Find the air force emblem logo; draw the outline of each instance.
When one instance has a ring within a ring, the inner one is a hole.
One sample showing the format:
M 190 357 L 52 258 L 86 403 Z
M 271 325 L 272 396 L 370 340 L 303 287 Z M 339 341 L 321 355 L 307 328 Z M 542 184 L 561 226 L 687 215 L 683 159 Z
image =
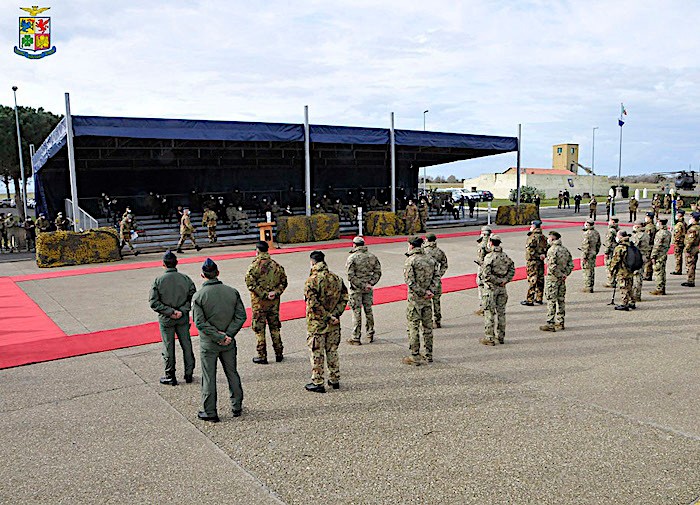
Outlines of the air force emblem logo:
M 19 17 L 19 46 L 14 48 L 14 52 L 18 55 L 31 59 L 39 59 L 56 53 L 56 47 L 51 45 L 51 17 L 39 17 L 38 15 L 50 9 L 49 7 L 40 8 L 37 6 L 19 8 L 28 13 L 29 16 Z

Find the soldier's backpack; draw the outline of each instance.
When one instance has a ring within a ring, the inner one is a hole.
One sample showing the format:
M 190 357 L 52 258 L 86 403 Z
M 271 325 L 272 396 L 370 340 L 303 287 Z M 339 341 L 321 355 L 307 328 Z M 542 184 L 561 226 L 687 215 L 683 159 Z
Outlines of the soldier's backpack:
M 632 244 L 627 245 L 626 258 L 626 265 L 629 270 L 633 272 L 640 270 L 643 266 L 643 259 L 641 253 L 637 247 Z
M 566 265 L 564 269 L 564 276 L 567 277 L 572 273 L 574 267 L 573 263 L 573 259 L 570 252 L 569 253 L 568 249 L 564 248 L 563 251 L 565 252 L 566 256 Z

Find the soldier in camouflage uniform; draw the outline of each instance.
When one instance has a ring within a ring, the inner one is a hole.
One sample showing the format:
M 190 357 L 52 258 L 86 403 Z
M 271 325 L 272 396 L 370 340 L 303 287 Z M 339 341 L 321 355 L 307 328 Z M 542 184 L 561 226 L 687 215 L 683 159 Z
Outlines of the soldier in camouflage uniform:
M 423 232 L 426 230 L 427 223 L 429 218 L 429 209 L 428 204 L 425 199 L 421 199 L 418 207 L 419 211 L 420 227 L 420 231 Z
M 608 288 L 615 287 L 616 284 L 616 280 L 610 268 L 610 263 L 613 252 L 616 246 L 616 237 L 619 230 L 619 219 L 614 216 L 610 220 L 603 245 L 603 249 L 605 258 L 606 271 L 607 275 L 607 280 L 604 286 Z
M 593 195 L 589 203 L 589 218 L 595 220 L 597 217 L 597 204 L 598 204 L 596 199 Z
M 438 270 L 439 277 L 436 289 L 433 294 L 432 303 L 434 323 L 434 328 L 441 328 L 441 312 L 442 278 L 445 274 L 448 268 L 448 262 L 447 257 L 443 250 L 438 247 L 436 241 L 436 235 L 431 233 L 426 235 L 427 243 L 423 246 L 424 252 L 436 262 Z
M 584 224 L 582 245 L 580 249 L 582 253 L 581 262 L 583 273 L 583 278 L 584 286 L 582 291 L 588 293 L 593 293 L 594 289 L 596 260 L 599 251 L 601 247 L 601 238 L 599 233 L 594 227 L 595 221 L 589 218 Z
M 217 236 L 216 229 L 217 225 L 218 217 L 215 211 L 211 208 L 207 207 L 203 213 L 202 222 L 202 227 L 207 226 L 208 238 L 210 243 L 213 243 L 217 241 Z
M 528 306 L 534 306 L 535 303 L 543 304 L 544 276 L 544 261 L 548 247 L 547 241 L 542 232 L 540 219 L 532 221 L 525 248 L 527 278 L 529 286 L 525 300 L 521 302 L 521 305 Z
M 649 237 L 650 248 L 654 243 L 656 231 L 657 229 L 654 220 L 655 217 L 659 217 L 657 213 L 656 215 L 652 212 L 647 212 L 645 217 L 645 221 L 644 228 Z M 645 261 L 643 269 L 643 276 L 644 280 L 651 281 L 652 279 L 652 266 L 650 261 Z
M 269 327 L 272 344 L 278 362 L 283 361 L 283 346 L 280 333 L 281 325 L 279 313 L 281 296 L 287 286 L 287 278 L 284 268 L 272 259 L 268 253 L 269 245 L 262 240 L 256 244 L 257 254 L 247 271 L 245 281 L 251 297 L 252 323 L 251 327 L 257 338 L 257 357 L 252 358 L 255 364 L 268 364 L 265 328 Z
M 182 247 L 184 244 L 185 240 L 189 238 L 192 243 L 197 251 L 198 251 L 202 248 L 197 245 L 194 237 L 195 229 L 191 222 L 189 209 L 185 208 L 182 215 L 180 222 L 180 239 L 177 245 L 177 252 L 182 254 Z
M 57 231 L 66 231 L 68 228 L 68 222 L 64 217 L 62 212 L 59 212 L 55 220 L 54 224 L 55 226 Z
M 353 239 L 353 247 L 350 252 L 345 266 L 349 284 L 349 303 L 353 313 L 353 329 L 352 338 L 347 341 L 353 345 L 361 345 L 362 312 L 364 308 L 366 322 L 366 331 L 368 342 L 372 342 L 375 334 L 372 308 L 373 302 L 373 288 L 381 278 L 382 272 L 380 262 L 376 256 L 368 251 L 363 238 L 359 236 Z
M 4 248 L 10 250 L 8 243 L 8 238 L 7 231 L 5 225 L 5 220 L 0 213 L 0 253 Z
M 127 216 L 122 219 L 120 223 L 120 252 L 124 245 L 128 245 L 131 251 L 136 256 L 140 254 L 140 251 L 135 250 L 134 246 L 132 245 L 131 238 L 131 234 L 133 230 L 132 222 L 132 218 Z
M 403 359 L 403 363 L 417 366 L 433 360 L 433 318 L 431 301 L 437 288 L 439 280 L 439 273 L 436 263 L 430 256 L 426 255 L 422 247 L 423 241 L 420 237 L 409 237 L 409 250 L 406 254 L 407 258 L 404 265 L 404 278 L 408 288 L 407 320 L 409 344 L 411 355 Z M 421 326 L 423 331 L 423 339 L 425 355 L 420 354 L 420 332 Z
M 325 393 L 324 380 L 324 361 L 328 368 L 329 376 L 328 385 L 335 389 L 339 389 L 340 383 L 338 348 L 341 338 L 340 318 L 346 308 L 348 300 L 348 291 L 342 279 L 328 269 L 323 251 L 314 251 L 310 254 L 311 262 L 311 270 L 310 275 L 305 284 L 304 291 L 306 304 L 307 342 L 310 352 L 312 370 L 310 383 L 305 386 L 307 391 L 321 393 Z
M 241 231 L 242 234 L 248 234 L 250 227 L 250 222 L 246 213 L 240 205 L 238 208 L 233 210 L 231 214 L 233 218 L 236 222 Z
M 500 237 L 492 234 L 489 239 L 490 252 L 484 258 L 482 275 L 484 283 L 483 296 L 485 337 L 480 340 L 481 344 L 492 346 L 498 344 L 504 344 L 506 325 L 506 316 L 505 311 L 508 298 L 506 284 L 512 281 L 515 273 L 514 261 L 502 250 Z M 497 332 L 494 334 L 494 321 L 497 317 Z
M 615 306 L 615 310 L 627 311 L 636 308 L 632 293 L 633 273 L 627 266 L 627 248 L 630 244 L 630 238 L 626 231 L 620 230 L 617 235 L 617 239 L 618 243 L 614 250 L 610 263 L 610 268 L 617 279 L 617 286 L 619 286 L 622 297 L 622 303 Z
M 638 200 L 633 196 L 629 199 L 629 214 L 630 218 L 629 222 L 631 223 L 636 221 L 637 219 L 637 212 L 639 204 Z
M 50 222 L 46 219 L 45 214 L 41 213 L 35 223 L 37 232 L 37 234 L 48 232 L 50 227 Z
M 560 331 L 565 329 L 565 309 L 566 279 L 574 269 L 573 260 L 570 251 L 561 243 L 561 235 L 556 231 L 550 231 L 548 240 L 549 244 L 546 261 L 548 268 L 545 284 L 545 294 L 548 302 L 547 323 L 539 328 L 543 331 Z
M 643 268 L 633 273 L 632 292 L 632 299 L 635 303 L 641 301 L 641 297 L 643 278 L 643 272 L 647 264 L 651 262 L 650 257 L 652 243 L 651 242 L 642 221 L 637 221 L 634 226 L 632 235 L 629 242 L 634 245 L 640 251 L 644 264 Z
M 679 209 L 676 214 L 676 222 L 674 226 L 673 238 L 675 261 L 675 269 L 672 273 L 672 275 L 682 275 L 683 265 L 683 257 L 685 245 L 684 242 L 687 229 L 687 225 L 685 221 L 685 211 Z
M 409 200 L 408 204 L 405 210 L 404 216 L 405 222 L 405 232 L 409 235 L 415 234 L 419 231 L 420 225 L 420 218 L 418 209 L 413 201 L 414 200 Z
M 657 231 L 650 258 L 653 265 L 653 270 L 656 277 L 656 289 L 649 293 L 653 295 L 665 295 L 666 279 L 666 264 L 671 242 L 671 234 L 667 228 L 667 218 L 659 218 L 657 225 Z
M 652 204 L 652 217 L 656 219 L 658 217 L 660 210 L 662 203 L 661 205 L 661 200 L 658 194 L 655 194 L 652 199 L 651 206 Z
M 696 212 L 691 213 L 691 218 L 685 237 L 685 257 L 687 268 L 687 281 L 681 284 L 682 286 L 689 287 L 695 287 L 695 274 L 698 257 L 698 247 L 700 243 L 700 212 Z
M 489 245 L 489 238 L 492 232 L 491 228 L 488 226 L 482 226 L 480 236 L 477 240 L 477 260 L 474 261 L 477 263 L 477 274 L 476 278 L 477 284 L 477 292 L 479 300 L 479 309 L 475 310 L 475 315 L 484 315 L 483 302 L 483 285 L 482 273 L 483 261 L 486 255 L 490 252 Z

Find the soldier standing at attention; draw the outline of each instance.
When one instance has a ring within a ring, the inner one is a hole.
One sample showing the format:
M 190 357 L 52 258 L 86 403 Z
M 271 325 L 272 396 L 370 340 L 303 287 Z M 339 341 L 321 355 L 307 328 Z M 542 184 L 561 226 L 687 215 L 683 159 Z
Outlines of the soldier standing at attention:
M 30 252 L 31 249 L 35 249 L 36 227 L 34 222 L 30 216 L 27 216 L 24 222 L 23 227 L 25 231 L 26 251 Z
M 611 196 L 607 196 L 605 205 L 606 211 L 606 219 L 610 221 L 611 216 L 612 198 Z M 614 215 L 614 208 L 612 211 Z
M 409 200 L 408 204 L 405 210 L 404 219 L 405 217 L 406 234 L 411 235 L 417 233 L 420 227 L 420 223 L 419 212 L 413 200 Z
M 700 243 L 700 212 L 692 212 L 688 228 L 685 237 L 685 257 L 687 268 L 687 281 L 681 284 L 682 286 L 689 287 L 695 287 L 695 273 L 698 256 L 698 247 Z
M 637 199 L 633 196 L 632 196 L 629 201 L 629 214 L 630 218 L 629 222 L 631 223 L 636 221 L 637 219 L 637 211 L 639 203 Z
M 10 250 L 8 239 L 7 230 L 5 226 L 5 220 L 0 213 L 0 251 L 1 253 L 3 248 Z
M 240 229 L 241 233 L 248 234 L 250 226 L 250 222 L 246 213 L 241 206 L 234 210 L 232 214 L 234 219 L 236 220 L 237 224 Z
M 422 247 L 423 241 L 420 237 L 409 237 L 409 249 L 406 254 L 407 258 L 404 265 L 404 277 L 408 290 L 408 296 L 407 317 L 409 344 L 411 355 L 403 358 L 403 364 L 419 366 L 426 361 L 433 362 L 433 318 L 431 301 L 437 288 L 439 280 L 439 275 L 436 263 L 430 256 L 426 255 Z M 420 332 L 422 326 L 425 357 L 420 352 Z
M 583 237 L 582 244 L 580 249 L 582 253 L 581 262 L 583 273 L 583 278 L 584 286 L 581 292 L 594 293 L 595 272 L 596 262 L 597 255 L 601 247 L 601 238 L 599 232 L 594 228 L 595 222 L 593 219 L 588 219 L 585 223 L 583 229 Z
M 46 219 L 45 214 L 41 213 L 35 223 L 37 232 L 37 234 L 48 232 L 50 227 L 50 222 Z
M 310 254 L 311 262 L 311 270 L 310 275 L 305 284 L 304 291 L 306 304 L 307 342 L 311 355 L 311 363 L 312 369 L 311 382 L 304 387 L 308 392 L 325 393 L 324 378 L 324 364 L 328 367 L 329 376 L 328 385 L 335 389 L 339 389 L 340 383 L 338 348 L 341 336 L 340 318 L 346 308 L 348 300 L 348 291 L 342 279 L 328 269 L 323 251 L 314 251 Z
M 549 236 L 549 248 L 547 254 L 546 262 L 548 266 L 548 271 L 545 284 L 545 291 L 548 304 L 547 324 L 540 327 L 540 330 L 553 332 L 565 329 L 565 309 L 566 279 L 573 270 L 574 266 L 572 257 L 569 251 L 561 242 L 561 235 L 556 231 L 550 231 Z
M 128 245 L 131 251 L 136 256 L 140 255 L 140 251 L 135 250 L 135 249 L 131 242 L 131 234 L 133 230 L 132 223 L 132 218 L 127 216 L 122 219 L 120 223 L 120 253 L 124 245 Z
M 68 221 L 63 217 L 63 213 L 59 212 L 57 215 L 54 225 L 55 225 L 57 231 L 66 231 L 68 228 Z
M 665 295 L 666 279 L 666 267 L 667 257 L 671 242 L 671 234 L 667 228 L 667 218 L 660 218 L 657 224 L 657 231 L 651 254 L 651 261 L 653 265 L 653 270 L 656 277 L 656 289 L 649 293 L 653 295 Z
M 269 327 L 271 339 L 277 362 L 281 362 L 283 358 L 283 346 L 280 333 L 281 325 L 279 313 L 281 296 L 288 284 L 284 268 L 272 259 L 268 251 L 269 247 L 268 242 L 260 241 L 256 244 L 257 254 L 247 271 L 245 281 L 251 297 L 252 321 L 252 328 L 257 338 L 257 357 L 253 358 L 253 362 L 257 364 L 268 364 L 265 328 Z
M 616 280 L 610 268 L 610 262 L 612 255 L 617 243 L 616 242 L 617 233 L 619 230 L 619 220 L 617 217 L 613 216 L 609 221 L 608 227 L 603 245 L 605 260 L 605 264 L 607 268 L 607 280 L 604 286 L 608 288 L 616 287 Z
M 506 284 L 512 281 L 515 273 L 514 261 L 502 250 L 500 237 L 492 234 L 489 239 L 491 251 L 485 256 L 482 275 L 484 280 L 484 317 L 485 337 L 479 341 L 484 345 L 493 346 L 497 343 L 504 344 L 506 325 L 506 319 L 505 310 L 508 298 Z M 497 316 L 497 341 L 494 332 L 494 320 Z
M 215 211 L 211 207 L 206 207 L 202 219 L 202 225 L 207 227 L 208 234 L 208 238 L 210 243 L 215 243 L 217 240 L 217 236 L 216 229 L 217 225 L 218 217 Z
M 477 274 L 476 278 L 477 284 L 477 290 L 479 301 L 479 308 L 473 313 L 476 315 L 483 315 L 484 311 L 482 302 L 483 298 L 483 282 L 482 275 L 483 261 L 486 255 L 490 252 L 489 245 L 489 238 L 492 231 L 489 226 L 483 226 L 481 229 L 481 234 L 477 241 L 477 260 L 474 261 L 477 263 Z
M 595 197 L 596 196 L 592 196 L 590 201 L 589 204 L 589 218 L 595 220 L 597 217 L 597 201 Z
M 675 263 L 675 269 L 672 273 L 672 275 L 682 275 L 683 263 L 683 258 L 685 243 L 684 245 L 685 236 L 687 229 L 687 225 L 685 221 L 685 211 L 678 209 L 676 215 L 676 223 L 674 227 L 673 236 Z
M 426 230 L 427 222 L 429 218 L 429 209 L 427 201 L 423 198 L 421 198 L 418 209 L 419 209 L 420 230 L 418 231 L 425 232 Z
M 445 274 L 448 268 L 448 262 L 446 254 L 437 246 L 435 234 L 431 233 L 426 236 L 427 242 L 428 243 L 423 246 L 425 254 L 429 256 L 436 262 L 439 276 L 436 288 L 433 294 L 432 303 L 434 323 L 434 328 L 441 328 L 441 312 L 442 278 Z
M 632 292 L 633 272 L 628 268 L 627 261 L 627 249 L 630 244 L 630 238 L 626 231 L 620 230 L 617 235 L 618 244 L 615 248 L 610 263 L 610 269 L 617 278 L 617 284 L 619 285 L 622 298 L 622 303 L 615 306 L 615 310 L 628 311 L 637 307 L 633 299 Z
M 347 342 L 352 345 L 361 345 L 362 313 L 364 308 L 366 322 L 365 326 L 368 342 L 373 342 L 375 332 L 374 327 L 374 319 L 372 310 L 373 300 L 373 289 L 381 277 L 382 273 L 380 261 L 375 255 L 369 252 L 362 237 L 358 236 L 353 239 L 353 247 L 346 262 L 345 267 L 349 283 L 349 303 L 353 313 L 353 330 L 352 337 Z
M 185 240 L 189 238 L 192 243 L 197 251 L 198 251 L 202 248 L 196 244 L 194 235 L 195 229 L 191 222 L 190 215 L 190 211 L 188 208 L 184 208 L 180 222 L 180 239 L 177 245 L 177 252 L 182 254 L 182 247 L 184 244 Z
M 637 221 L 634 226 L 632 235 L 629 242 L 639 249 L 644 265 L 642 269 L 638 270 L 633 273 L 632 292 L 632 298 L 633 302 L 640 302 L 641 300 L 642 285 L 643 279 L 643 272 L 646 268 L 647 264 L 650 263 L 651 243 L 650 238 L 643 225 L 643 221 Z
M 653 212 L 647 212 L 645 217 L 645 221 L 644 228 L 649 237 L 650 247 L 654 243 L 656 231 L 656 226 L 654 221 L 654 217 L 655 217 Z M 643 269 L 643 276 L 644 280 L 651 281 L 652 279 L 652 266 L 650 262 L 645 262 Z
M 198 413 L 198 418 L 205 421 L 218 422 L 216 377 L 217 361 L 221 361 L 228 383 L 233 416 L 238 418 L 242 413 L 243 392 L 239 375 L 237 371 L 237 348 L 235 338 L 246 320 L 246 312 L 238 291 L 218 280 L 218 266 L 209 257 L 202 265 L 202 277 L 205 281 L 201 289 L 193 296 L 193 318 L 200 335 L 200 358 L 202 373 L 202 409 Z
M 150 307 L 159 314 L 159 323 L 163 346 L 162 355 L 166 375 L 160 379 L 160 383 L 174 386 L 178 384 L 176 377 L 175 337 L 176 333 L 182 350 L 185 371 L 184 376 L 186 383 L 192 383 L 195 360 L 192 348 L 190 332 L 190 320 L 191 300 L 196 291 L 194 283 L 188 276 L 177 271 L 177 256 L 168 250 L 163 257 L 164 274 L 154 280 L 150 292 Z
M 655 194 L 652 199 L 651 206 L 652 204 L 652 217 L 656 219 L 658 217 L 660 210 L 661 205 L 661 201 L 659 195 Z
M 547 240 L 543 235 L 541 227 L 542 222 L 539 220 L 532 221 L 525 248 L 527 278 L 529 286 L 525 300 L 521 301 L 521 305 L 528 306 L 534 306 L 535 303 L 543 304 L 544 276 L 544 262 L 548 246 Z

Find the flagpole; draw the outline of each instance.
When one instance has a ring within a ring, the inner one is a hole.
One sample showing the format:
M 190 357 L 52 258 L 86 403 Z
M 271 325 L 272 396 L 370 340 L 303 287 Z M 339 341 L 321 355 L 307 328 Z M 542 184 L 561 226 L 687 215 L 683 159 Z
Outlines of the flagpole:
M 613 210 L 614 208 L 615 201 L 618 191 L 621 195 L 621 168 L 622 146 L 622 137 L 623 129 L 622 112 L 621 113 L 619 123 L 620 128 L 619 143 L 619 152 L 618 175 L 618 189 L 613 198 Z M 621 102 L 621 111 L 625 108 Z

